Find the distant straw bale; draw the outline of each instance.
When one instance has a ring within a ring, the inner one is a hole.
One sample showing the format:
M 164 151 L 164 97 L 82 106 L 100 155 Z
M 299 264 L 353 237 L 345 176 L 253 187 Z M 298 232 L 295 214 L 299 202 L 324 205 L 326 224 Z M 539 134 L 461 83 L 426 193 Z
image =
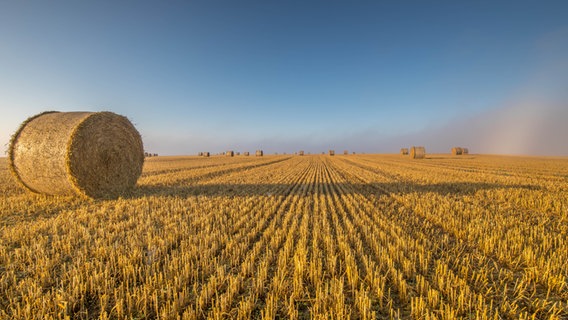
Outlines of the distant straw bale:
M 248 151 L 243 153 L 245 157 L 246 156 L 249 156 L 250 154 Z
M 328 154 L 331 156 L 334 156 L 335 155 L 335 151 L 333 150 L 329 150 Z
M 344 153 L 342 154 L 347 155 L 349 154 L 348 150 L 344 150 Z
M 203 156 L 206 157 L 210 157 L 210 152 L 203 152 Z
M 409 149 L 407 148 L 401 148 L 400 150 L 400 154 L 403 155 L 408 155 L 409 153 Z
M 469 154 L 469 152 L 468 148 L 462 148 L 462 152 L 464 155 Z
M 255 156 L 256 155 L 258 157 L 264 156 L 263 155 L 263 150 L 256 150 Z
M 462 155 L 463 153 L 463 149 L 460 147 L 453 147 L 451 150 L 451 154 L 454 155 Z
M 412 146 L 410 149 L 410 158 L 413 159 L 424 159 L 426 154 L 425 149 L 424 147 L 420 146 Z
M 300 150 L 298 154 L 300 156 L 304 156 L 304 150 Z
M 20 184 L 32 192 L 54 195 L 80 195 L 92 198 L 101 198 L 116 197 L 133 188 L 141 174 L 145 155 L 141 136 L 127 118 L 110 112 L 45 112 L 32 117 L 24 122 L 12 137 L 9 149 L 9 165 L 13 175 Z
M 225 156 L 229 157 L 233 157 L 234 155 L 234 151 L 230 150 L 231 151 L 226 151 L 225 154 Z

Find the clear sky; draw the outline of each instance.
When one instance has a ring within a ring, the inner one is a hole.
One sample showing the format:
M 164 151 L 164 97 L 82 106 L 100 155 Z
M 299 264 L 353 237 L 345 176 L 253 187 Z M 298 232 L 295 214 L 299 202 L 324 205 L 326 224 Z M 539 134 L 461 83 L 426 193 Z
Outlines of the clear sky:
M 6 149 L 10 136 L 25 118 L 46 110 L 73 111 L 112 111 L 129 117 L 142 135 L 147 151 L 163 154 L 191 154 L 201 151 L 220 152 L 226 150 L 253 151 L 261 147 L 266 152 L 319 152 L 330 149 L 372 153 L 391 153 L 409 145 L 424 145 L 428 152 L 448 152 L 452 146 L 465 146 L 475 153 L 568 155 L 568 1 L 331 1 L 0 1 L 0 144 Z

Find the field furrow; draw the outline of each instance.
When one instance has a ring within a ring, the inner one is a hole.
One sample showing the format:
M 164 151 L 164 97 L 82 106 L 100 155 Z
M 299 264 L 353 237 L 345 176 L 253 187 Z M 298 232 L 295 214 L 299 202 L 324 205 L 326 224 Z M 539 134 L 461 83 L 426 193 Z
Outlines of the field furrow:
M 504 211 L 506 222 L 497 223 L 508 229 L 504 231 L 491 227 L 501 218 L 494 215 L 495 211 L 491 210 L 485 214 L 486 206 L 468 202 L 469 209 L 475 211 L 476 220 L 468 221 L 468 217 L 463 215 L 463 202 L 469 200 L 467 196 L 465 201 L 460 193 L 450 196 L 441 197 L 433 189 L 431 193 L 402 192 L 400 187 L 393 188 L 393 183 L 383 183 L 386 176 L 373 170 L 364 170 L 359 172 L 359 181 L 366 181 L 376 189 L 391 195 L 404 210 L 398 209 L 400 213 L 395 219 L 405 218 L 411 219 L 410 224 L 423 227 L 430 224 L 433 228 L 425 231 L 434 231 L 427 238 L 436 239 L 437 245 L 443 245 L 445 253 L 451 260 L 446 259 L 442 267 L 451 266 L 449 270 L 456 274 L 463 273 L 484 286 L 478 286 L 477 293 L 487 299 L 487 303 L 501 307 L 496 313 L 508 315 L 513 318 L 526 316 L 526 312 L 538 310 L 533 302 L 546 298 L 552 301 L 561 301 L 567 295 L 564 283 L 567 274 L 559 269 L 554 269 L 556 281 L 552 287 L 550 281 L 526 284 L 522 291 L 507 288 L 518 288 L 520 282 L 534 276 L 533 273 L 548 274 L 554 270 L 542 263 L 539 270 L 538 263 L 518 265 L 524 256 L 523 252 L 537 252 L 544 255 L 549 254 L 549 259 L 554 259 L 556 265 L 562 268 L 566 265 L 557 256 L 567 257 L 564 241 L 559 238 L 562 234 L 566 234 L 565 224 L 548 224 L 549 229 L 540 228 L 541 232 L 533 232 L 531 237 L 527 237 L 527 241 L 520 242 L 523 238 L 522 233 L 511 230 L 515 228 L 528 230 L 536 228 L 534 220 L 539 218 L 533 214 L 529 226 L 519 222 L 518 216 L 508 217 L 511 213 Z M 559 247 L 537 248 L 534 244 L 534 238 L 556 239 L 552 241 Z M 566 306 L 561 304 L 550 304 L 551 308 L 548 312 L 556 313 Z M 550 297 L 551 290 L 560 288 L 564 290 L 556 291 L 557 297 Z M 357 170 L 350 167 L 345 172 L 357 174 Z M 471 235 L 476 233 L 482 233 L 474 242 Z M 404 228 L 408 232 L 412 232 L 416 228 Z M 406 221 L 399 221 L 398 225 L 406 225 Z M 483 274 L 477 273 L 479 269 L 483 270 Z M 462 238 L 467 234 L 470 239 Z M 478 227 L 485 224 L 486 228 Z M 416 189 L 411 186 L 408 190 Z M 529 290 L 530 298 L 526 295 Z M 487 220 L 480 220 L 484 216 Z M 449 200 L 450 204 L 444 207 Z M 453 208 L 459 208 L 458 212 Z M 455 254 L 447 254 L 448 251 Z
M 10 175 L 4 158 L 0 162 L 0 319 L 279 319 L 562 319 L 568 317 L 568 160 L 470 155 L 465 157 L 435 156 L 415 161 L 393 155 L 226 157 L 154 157 L 145 164 L 143 175 L 134 191 L 118 199 L 93 200 L 32 194 L 20 189 Z

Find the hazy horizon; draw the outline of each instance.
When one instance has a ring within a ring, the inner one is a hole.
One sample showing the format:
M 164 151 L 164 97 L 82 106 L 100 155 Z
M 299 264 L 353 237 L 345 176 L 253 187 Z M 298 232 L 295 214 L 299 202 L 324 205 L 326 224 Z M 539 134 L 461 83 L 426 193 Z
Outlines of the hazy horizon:
M 79 3 L 64 1 L 49 3 L 32 1 L 0 3 L 0 112 L 0 145 L 6 149 L 11 135 L 25 119 L 46 110 L 69 111 L 110 111 L 129 117 L 141 134 L 147 151 L 164 155 L 187 155 L 199 152 L 250 151 L 261 149 L 268 153 L 320 152 L 328 150 L 371 153 L 396 153 L 402 146 L 423 145 L 429 153 L 449 153 L 452 146 L 467 146 L 472 153 L 524 155 L 568 156 L 568 38 L 567 2 L 499 1 L 424 3 L 420 2 L 390 3 L 363 2 L 349 5 L 335 2 L 216 2 L 111 2 Z

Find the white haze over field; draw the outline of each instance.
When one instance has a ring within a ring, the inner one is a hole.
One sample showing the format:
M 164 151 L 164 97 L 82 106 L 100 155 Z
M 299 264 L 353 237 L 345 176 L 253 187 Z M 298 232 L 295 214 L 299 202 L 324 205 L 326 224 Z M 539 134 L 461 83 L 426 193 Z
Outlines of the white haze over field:
M 141 132 L 147 151 L 175 155 L 194 154 L 200 151 L 221 152 L 229 150 L 254 152 L 258 148 L 262 149 L 267 153 L 293 153 L 299 150 L 314 153 L 326 152 L 333 148 L 338 154 L 346 150 L 359 153 L 397 153 L 400 148 L 415 145 L 425 146 L 428 153 L 449 153 L 452 146 L 468 147 L 471 153 L 488 154 L 568 156 L 568 104 L 564 101 L 550 101 L 534 98 L 510 103 L 502 107 L 488 110 L 481 113 L 455 118 L 441 126 L 428 126 L 415 132 L 399 135 L 390 135 L 379 128 L 370 128 L 348 132 L 316 132 L 308 136 L 295 136 L 292 131 L 289 136 L 257 137 L 251 136 L 247 139 L 209 135 L 205 135 L 201 132 L 192 133 L 189 129 L 180 136 L 172 127 L 172 133 L 163 130 L 160 136 L 147 134 L 138 127 Z M 11 133 L 3 129 L 0 143 L 6 151 Z
M 452 146 L 459 146 L 468 147 L 471 153 L 498 154 L 536 155 L 568 155 L 568 145 L 566 140 L 568 136 L 568 127 L 565 123 L 568 119 L 568 109 L 565 105 L 549 104 L 542 102 L 525 102 L 485 112 L 481 114 L 468 117 L 457 118 L 444 126 L 436 128 L 428 128 L 419 132 L 400 137 L 394 137 L 390 140 L 383 141 L 385 148 L 395 150 L 397 146 L 423 145 L 427 147 L 427 152 L 438 153 L 449 153 Z
M 157 149 L 171 149 L 183 143 L 183 149 L 194 151 L 185 153 L 194 153 L 200 150 L 217 153 L 229 150 L 253 152 L 259 148 L 270 154 L 277 152 L 293 153 L 299 150 L 314 153 L 326 152 L 333 148 L 338 154 L 346 150 L 359 153 L 397 153 L 400 148 L 415 145 L 425 146 L 428 153 L 449 153 L 452 146 L 468 147 L 471 153 L 486 154 L 568 156 L 568 105 L 540 100 L 529 100 L 521 102 L 516 102 L 500 108 L 489 110 L 479 114 L 454 119 L 442 126 L 428 127 L 418 131 L 402 135 L 390 136 L 377 129 L 369 129 L 351 133 L 322 132 L 307 136 L 292 137 L 287 136 L 257 138 L 252 137 L 247 142 L 240 139 L 218 139 L 218 137 L 205 140 L 198 136 L 188 137 L 184 142 L 178 141 L 173 137 L 145 141 L 146 145 L 155 145 Z M 167 141 L 165 144 L 158 141 Z

